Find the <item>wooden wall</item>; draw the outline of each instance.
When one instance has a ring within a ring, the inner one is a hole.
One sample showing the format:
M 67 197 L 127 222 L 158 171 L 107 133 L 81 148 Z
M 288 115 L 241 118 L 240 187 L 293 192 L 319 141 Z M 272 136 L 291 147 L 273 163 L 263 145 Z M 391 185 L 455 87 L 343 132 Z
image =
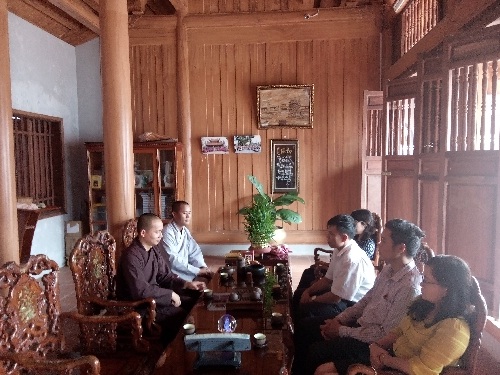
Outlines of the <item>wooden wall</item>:
M 257 14 L 187 15 L 178 26 L 187 37 L 190 109 L 192 181 L 187 181 L 192 187 L 193 230 L 199 242 L 246 242 L 241 217 L 236 214 L 239 208 L 249 203 L 254 192 L 245 175 L 254 174 L 270 190 L 270 165 L 269 144 L 271 139 L 299 139 L 299 164 L 300 194 L 306 201 L 305 205 L 295 206 L 303 216 L 303 223 L 287 228 L 289 243 L 325 242 L 324 231 L 326 222 L 331 216 L 358 208 L 361 200 L 361 158 L 363 90 L 379 90 L 380 11 L 376 6 L 356 9 L 336 8 L 321 11 L 318 16 L 305 20 L 303 12 L 261 13 Z M 161 70 L 157 56 L 173 56 L 175 52 L 175 24 L 169 17 L 156 24 L 160 31 L 153 30 L 150 23 L 146 31 L 139 20 L 131 31 L 132 86 L 135 103 L 134 110 L 136 135 L 146 130 L 174 135 L 174 125 L 181 129 L 184 123 L 174 124 L 170 106 L 180 96 L 175 81 L 174 63 L 162 61 Z M 256 114 L 256 86 L 270 84 L 315 84 L 314 129 L 282 129 L 258 130 Z M 205 155 L 201 153 L 200 137 L 205 136 L 224 136 L 229 138 L 231 148 L 233 135 L 261 134 L 264 151 L 255 155 L 230 153 L 226 155 Z M 163 80 L 146 96 L 138 93 L 156 80 Z M 157 99 L 160 92 L 165 100 Z

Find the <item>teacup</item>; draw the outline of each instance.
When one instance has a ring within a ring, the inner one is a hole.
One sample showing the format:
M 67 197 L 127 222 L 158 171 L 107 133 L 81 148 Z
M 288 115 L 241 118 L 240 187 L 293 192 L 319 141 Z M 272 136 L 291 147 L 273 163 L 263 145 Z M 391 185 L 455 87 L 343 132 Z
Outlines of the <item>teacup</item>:
M 235 302 L 240 300 L 240 295 L 236 292 L 232 292 L 231 294 L 230 292 L 229 299 L 231 302 Z
M 266 335 L 262 333 L 256 333 L 255 335 L 254 333 L 254 338 L 256 346 L 257 346 L 261 347 L 265 345 L 266 341 Z
M 204 289 L 203 294 L 204 298 L 212 298 L 213 296 L 213 291 L 210 289 Z
M 277 312 L 273 312 L 271 316 L 271 324 L 274 326 L 279 326 L 283 325 L 283 316 L 281 313 Z
M 186 335 L 190 335 L 194 333 L 195 331 L 195 326 L 196 325 L 189 323 L 183 325 L 184 332 Z

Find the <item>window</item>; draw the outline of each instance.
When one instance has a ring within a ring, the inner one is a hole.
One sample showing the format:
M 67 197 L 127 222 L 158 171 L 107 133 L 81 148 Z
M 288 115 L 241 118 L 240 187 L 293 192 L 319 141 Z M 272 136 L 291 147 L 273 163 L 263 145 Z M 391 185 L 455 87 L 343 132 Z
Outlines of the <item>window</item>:
M 13 110 L 13 117 L 15 162 L 16 176 L 16 188 L 17 196 L 33 198 L 33 203 L 44 204 L 48 207 L 57 207 L 65 210 L 64 166 L 63 159 L 63 138 L 62 119 Z
M 402 98 L 402 99 L 387 101 L 387 121 L 386 144 L 386 155 L 413 155 L 414 149 L 414 133 L 415 123 L 414 125 L 415 98 Z

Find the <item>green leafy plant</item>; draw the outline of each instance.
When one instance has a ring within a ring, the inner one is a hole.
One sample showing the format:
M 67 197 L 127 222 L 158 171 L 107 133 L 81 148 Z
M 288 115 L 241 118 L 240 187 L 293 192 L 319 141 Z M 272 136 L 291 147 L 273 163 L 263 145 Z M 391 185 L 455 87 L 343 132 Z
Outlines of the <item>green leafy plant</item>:
M 255 176 L 249 174 L 248 179 L 256 189 L 258 193 L 253 196 L 251 204 L 240 209 L 238 213 L 245 217 L 245 230 L 251 243 L 261 245 L 269 243 L 273 236 L 276 226 L 276 221 L 280 220 L 289 224 L 302 222 L 302 218 L 298 212 L 283 207 L 291 204 L 295 202 L 305 203 L 305 201 L 294 192 L 288 192 L 274 199 L 264 192 L 264 188 Z
M 266 274 L 263 286 L 263 310 L 264 316 L 269 317 L 271 316 L 274 303 L 274 300 L 272 294 L 273 289 L 274 285 L 278 284 L 278 280 L 274 274 L 268 270 Z

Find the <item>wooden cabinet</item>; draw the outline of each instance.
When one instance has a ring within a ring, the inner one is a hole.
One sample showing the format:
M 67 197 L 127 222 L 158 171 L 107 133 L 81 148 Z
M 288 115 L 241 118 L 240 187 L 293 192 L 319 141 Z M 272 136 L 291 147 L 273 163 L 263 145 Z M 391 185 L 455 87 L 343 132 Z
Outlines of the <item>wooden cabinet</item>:
M 171 206 L 174 200 L 184 199 L 184 178 L 182 144 L 177 142 L 143 142 L 134 144 L 134 154 L 135 196 L 136 218 L 144 213 L 155 213 L 166 222 L 171 218 Z M 104 148 L 102 143 L 93 143 L 86 143 L 88 172 L 89 194 L 89 221 L 90 231 L 94 233 L 99 230 L 107 229 L 106 188 L 106 177 L 104 171 Z

